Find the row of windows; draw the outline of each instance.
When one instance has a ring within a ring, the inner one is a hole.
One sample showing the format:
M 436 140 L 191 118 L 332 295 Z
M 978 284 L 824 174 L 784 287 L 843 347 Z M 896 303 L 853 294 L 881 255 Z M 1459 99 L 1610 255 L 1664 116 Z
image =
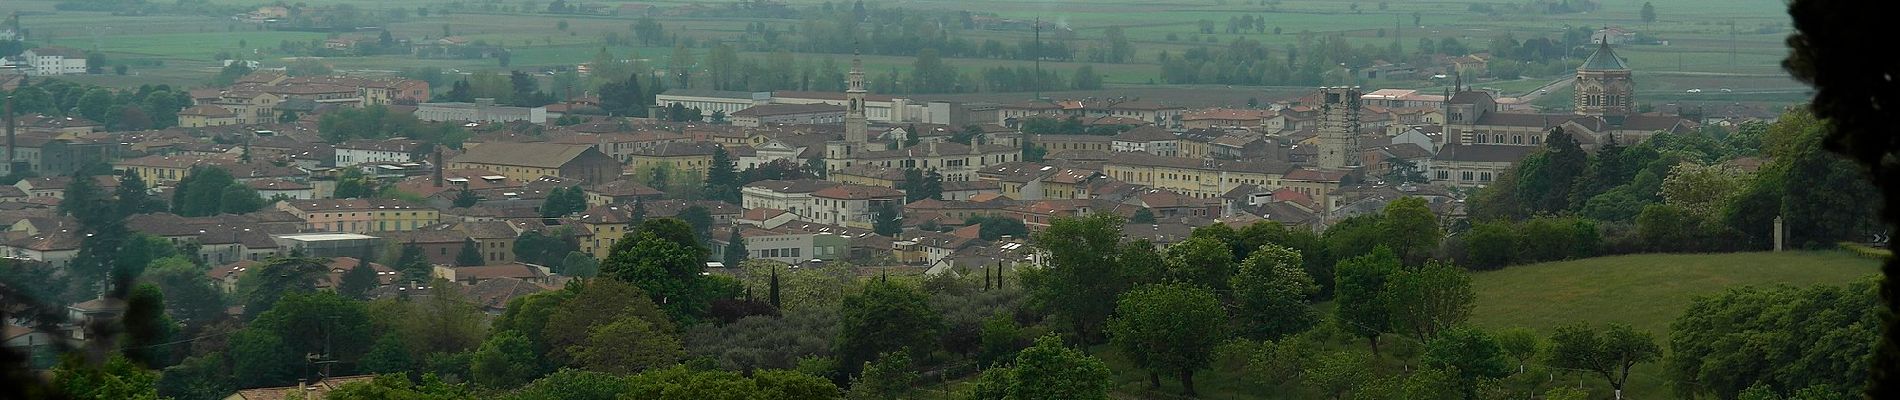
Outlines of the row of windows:
M 1463 171 L 1459 173 L 1460 181 L 1467 182 L 1475 181 L 1482 182 L 1490 182 L 1493 178 L 1492 172 L 1483 172 Z M 1450 180 L 1451 176 L 1450 171 L 1442 170 L 1436 172 L 1436 180 Z

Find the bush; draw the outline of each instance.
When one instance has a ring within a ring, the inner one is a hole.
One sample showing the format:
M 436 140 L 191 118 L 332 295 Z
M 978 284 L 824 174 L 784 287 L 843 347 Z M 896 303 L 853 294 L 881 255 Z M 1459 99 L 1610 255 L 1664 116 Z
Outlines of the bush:
M 1888 249 L 1877 248 L 1857 243 L 1849 242 L 1842 242 L 1838 244 L 1840 248 L 1858 256 L 1879 261 L 1885 261 L 1892 258 L 1892 251 Z

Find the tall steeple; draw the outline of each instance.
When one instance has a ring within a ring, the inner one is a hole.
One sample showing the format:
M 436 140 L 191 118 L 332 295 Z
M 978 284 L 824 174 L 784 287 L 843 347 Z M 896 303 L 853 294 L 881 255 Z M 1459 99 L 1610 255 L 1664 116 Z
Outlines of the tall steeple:
M 865 85 L 861 59 L 855 51 L 850 70 L 847 76 L 847 112 L 845 116 L 845 141 L 854 144 L 863 144 L 868 142 L 868 123 L 865 113 L 865 99 L 867 91 Z

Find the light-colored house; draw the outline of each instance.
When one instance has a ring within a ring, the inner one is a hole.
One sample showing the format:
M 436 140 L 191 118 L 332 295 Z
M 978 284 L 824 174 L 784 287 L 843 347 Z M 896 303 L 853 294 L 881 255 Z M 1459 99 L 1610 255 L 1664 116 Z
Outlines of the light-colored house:
M 75 49 L 63 47 L 50 46 L 26 50 L 8 60 L 8 64 L 19 67 L 25 70 L 29 76 L 50 76 L 76 74 L 85 74 L 88 70 L 88 64 L 87 55 L 82 51 Z
M 750 183 L 741 189 L 742 205 L 745 209 L 770 209 L 783 210 L 793 214 L 804 220 L 813 220 L 817 208 L 812 193 L 840 185 L 839 183 L 829 181 L 808 179 L 806 180 L 767 180 Z
M 396 163 L 418 161 L 418 151 L 426 144 L 421 141 L 405 139 L 371 140 L 360 139 L 346 141 L 335 146 L 334 165 L 339 166 L 351 166 L 364 163 Z
M 727 115 L 727 119 L 735 126 L 748 127 L 758 127 L 770 124 L 834 124 L 843 122 L 845 113 L 844 107 L 819 103 L 817 104 L 773 104 L 753 106 Z
M 828 224 L 867 229 L 872 227 L 872 223 L 877 212 L 886 208 L 899 213 L 906 194 L 893 188 L 855 185 L 840 185 L 812 192 L 811 196 L 814 202 L 812 217 L 807 220 Z
M 426 121 L 449 121 L 497 123 L 501 122 L 524 121 L 536 124 L 542 124 L 548 122 L 546 107 L 521 107 L 496 105 L 492 99 L 477 99 L 474 103 L 458 102 L 435 102 L 418 104 L 414 115 L 419 119 Z
M 178 113 L 180 127 L 191 128 L 232 125 L 239 124 L 239 119 L 237 114 L 225 108 L 214 105 L 207 104 L 190 107 Z

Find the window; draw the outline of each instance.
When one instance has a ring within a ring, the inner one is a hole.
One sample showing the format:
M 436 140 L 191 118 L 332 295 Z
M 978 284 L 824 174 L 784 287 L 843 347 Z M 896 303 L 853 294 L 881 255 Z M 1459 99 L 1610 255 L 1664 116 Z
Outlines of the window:
M 1450 180 L 1449 171 L 1441 171 L 1436 171 L 1437 179 L 1440 180 Z
M 1484 182 L 1489 182 L 1492 178 L 1492 174 L 1489 172 L 1484 172 L 1480 174 L 1480 180 Z
M 1469 171 L 1465 171 L 1461 173 L 1461 181 L 1469 181 L 1473 180 L 1473 172 Z

